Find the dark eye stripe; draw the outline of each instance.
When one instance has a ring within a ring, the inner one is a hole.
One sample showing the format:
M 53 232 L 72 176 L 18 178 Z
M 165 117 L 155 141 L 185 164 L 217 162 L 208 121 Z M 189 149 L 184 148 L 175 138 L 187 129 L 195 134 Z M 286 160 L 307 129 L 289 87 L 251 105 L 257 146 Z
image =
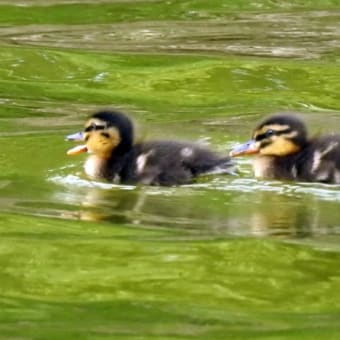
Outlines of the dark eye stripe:
M 105 127 L 104 125 L 99 125 L 91 124 L 90 126 L 86 127 L 84 131 L 86 132 L 98 130 L 102 130 L 106 128 Z
M 110 137 L 109 133 L 102 132 L 101 135 L 107 138 L 111 138 Z
M 288 129 L 279 131 L 272 130 L 274 133 L 271 135 L 275 135 L 277 136 L 288 133 L 292 131 L 289 127 Z M 256 136 L 255 140 L 258 141 L 265 139 L 269 137 L 269 138 L 271 137 L 267 135 L 266 132 L 261 134 L 257 136 Z

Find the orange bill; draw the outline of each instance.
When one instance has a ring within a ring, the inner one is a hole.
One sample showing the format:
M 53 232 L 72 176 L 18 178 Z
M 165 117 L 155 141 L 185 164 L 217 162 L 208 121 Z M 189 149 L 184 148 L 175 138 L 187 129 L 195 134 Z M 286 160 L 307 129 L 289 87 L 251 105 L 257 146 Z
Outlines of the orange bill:
M 87 149 L 86 145 L 79 145 L 77 146 L 72 148 L 67 151 L 67 155 L 77 155 L 84 152 L 87 152 L 88 149 Z

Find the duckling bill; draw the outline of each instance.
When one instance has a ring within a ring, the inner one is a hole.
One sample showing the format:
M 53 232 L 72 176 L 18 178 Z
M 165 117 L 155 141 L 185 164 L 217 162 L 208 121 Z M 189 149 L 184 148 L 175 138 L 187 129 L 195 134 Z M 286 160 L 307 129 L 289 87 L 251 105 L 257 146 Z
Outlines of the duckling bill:
M 255 128 L 251 140 L 234 148 L 229 154 L 233 157 L 244 155 L 255 155 L 253 166 L 255 177 L 313 182 L 334 183 L 340 184 L 340 135 L 328 135 L 316 138 L 309 138 L 305 124 L 297 117 L 293 115 L 283 114 L 269 116 Z
M 177 185 L 190 183 L 199 175 L 211 173 L 233 173 L 234 169 L 231 159 L 227 156 L 222 156 L 208 149 L 196 144 L 169 140 L 151 141 L 143 143 L 133 143 L 134 131 L 132 122 L 125 114 L 110 110 L 94 113 L 86 123 L 83 131 L 66 137 L 70 141 L 79 141 L 84 143 L 67 151 L 67 155 L 76 155 L 86 152 L 90 154 L 85 163 L 84 169 L 87 175 L 96 179 L 104 179 L 111 182 L 128 184 L 165 185 Z

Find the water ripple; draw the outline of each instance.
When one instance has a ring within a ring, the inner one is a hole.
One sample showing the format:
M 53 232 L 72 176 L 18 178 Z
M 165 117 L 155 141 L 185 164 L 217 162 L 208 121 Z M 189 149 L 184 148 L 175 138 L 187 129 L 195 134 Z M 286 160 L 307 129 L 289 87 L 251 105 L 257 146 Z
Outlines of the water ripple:
M 265 56 L 273 57 L 318 58 L 333 51 L 340 45 L 340 11 L 308 11 L 295 13 L 288 12 L 280 13 L 249 13 L 218 18 L 213 20 L 173 21 L 131 22 L 127 23 L 91 25 L 34 25 L 14 27 L 3 27 L 0 34 L 0 39 L 7 44 L 29 45 L 64 48 L 76 48 L 117 52 L 170 53 L 198 53 Z

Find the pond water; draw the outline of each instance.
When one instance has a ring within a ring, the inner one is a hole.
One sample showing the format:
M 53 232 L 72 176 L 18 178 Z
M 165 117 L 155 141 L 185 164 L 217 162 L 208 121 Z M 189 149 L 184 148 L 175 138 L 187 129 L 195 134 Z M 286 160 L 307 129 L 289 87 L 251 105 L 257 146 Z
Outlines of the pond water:
M 129 113 L 134 119 L 140 139 L 167 138 L 203 141 L 222 153 L 227 153 L 234 144 L 247 139 L 256 123 L 267 114 L 282 111 L 295 111 L 307 122 L 312 135 L 340 131 L 340 1 L 269 1 L 220 0 L 120 1 L 0 1 L 0 140 L 1 144 L 0 163 L 0 283 L 0 335 L 5 338 L 160 338 L 257 338 L 336 339 L 340 337 L 340 186 L 257 180 L 253 178 L 250 159 L 237 159 L 240 172 L 237 176 L 207 176 L 190 185 L 170 188 L 113 185 L 89 180 L 82 172 L 83 157 L 67 158 L 64 136 L 81 128 L 86 117 L 97 108 L 112 107 Z

